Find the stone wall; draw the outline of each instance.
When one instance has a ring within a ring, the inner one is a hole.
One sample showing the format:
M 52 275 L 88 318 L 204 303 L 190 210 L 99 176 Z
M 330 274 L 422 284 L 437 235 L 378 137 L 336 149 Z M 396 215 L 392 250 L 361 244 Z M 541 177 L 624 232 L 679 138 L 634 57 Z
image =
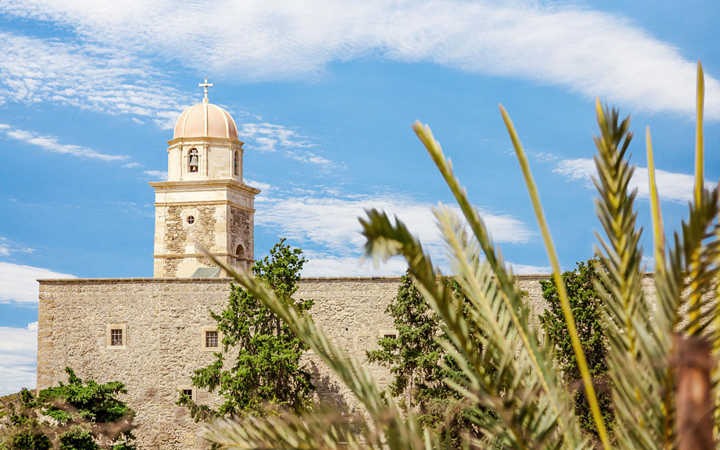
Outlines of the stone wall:
M 188 416 L 186 410 L 174 404 L 180 389 L 190 388 L 190 376 L 194 370 L 212 361 L 212 352 L 201 348 L 202 331 L 215 325 L 207 310 L 219 311 L 225 306 L 229 292 L 229 279 L 146 279 L 40 280 L 38 350 L 38 387 L 43 388 L 65 380 L 64 367 L 71 366 L 80 377 L 89 377 L 101 382 L 116 380 L 126 383 L 128 390 L 127 401 L 137 412 L 137 420 L 141 425 L 137 432 L 140 448 L 202 448 L 197 436 L 198 428 Z M 337 279 L 306 279 L 301 281 L 297 297 L 315 299 L 312 315 L 333 341 L 358 358 L 364 359 L 365 351 L 374 347 L 378 337 L 393 330 L 392 321 L 383 311 L 396 294 L 400 282 L 397 278 Z M 357 409 L 357 403 L 312 354 L 307 354 L 307 362 L 315 374 L 315 383 L 322 398 L 349 412 Z M 536 314 L 544 308 L 539 281 L 543 276 L 520 276 L 520 287 L 528 292 L 530 301 Z M 126 328 L 127 344 L 122 348 L 109 348 L 106 338 L 109 324 L 123 324 Z M 379 366 L 367 365 L 383 387 L 390 382 L 390 374 Z M 199 391 L 195 397 L 199 403 L 215 401 L 214 396 Z

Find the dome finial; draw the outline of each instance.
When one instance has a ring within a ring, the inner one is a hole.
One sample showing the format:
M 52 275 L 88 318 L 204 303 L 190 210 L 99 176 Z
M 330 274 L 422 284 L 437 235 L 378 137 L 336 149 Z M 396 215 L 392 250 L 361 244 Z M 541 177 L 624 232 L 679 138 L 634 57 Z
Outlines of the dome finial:
M 206 78 L 205 77 L 204 82 L 205 83 L 201 83 L 197 86 L 204 88 L 204 96 L 203 101 L 204 103 L 208 103 L 208 87 L 213 87 L 213 83 L 208 83 L 208 79 Z

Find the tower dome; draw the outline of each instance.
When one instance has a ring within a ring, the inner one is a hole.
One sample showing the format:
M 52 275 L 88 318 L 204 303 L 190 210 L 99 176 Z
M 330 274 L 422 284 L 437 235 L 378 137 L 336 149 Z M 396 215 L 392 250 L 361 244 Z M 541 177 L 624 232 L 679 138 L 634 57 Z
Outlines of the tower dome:
M 175 125 L 173 139 L 178 138 L 192 138 L 205 137 L 224 138 L 238 140 L 238 134 L 236 125 L 230 114 L 222 108 L 208 102 L 206 97 L 203 102 L 192 106 L 186 109 L 179 117 Z

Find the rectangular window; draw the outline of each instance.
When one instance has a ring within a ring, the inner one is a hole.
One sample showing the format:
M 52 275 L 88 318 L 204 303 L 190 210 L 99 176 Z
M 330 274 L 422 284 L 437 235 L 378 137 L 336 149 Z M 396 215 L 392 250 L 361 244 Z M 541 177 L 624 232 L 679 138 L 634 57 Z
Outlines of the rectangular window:
M 122 346 L 123 344 L 123 330 L 121 329 L 111 329 L 110 336 L 110 345 L 113 346 Z
M 219 344 L 218 339 L 218 332 L 216 331 L 206 331 L 205 334 L 205 347 L 212 348 L 217 348 Z
M 396 335 L 395 334 L 384 334 L 383 338 L 394 338 L 392 339 L 396 338 Z
M 192 389 L 183 389 L 182 392 L 182 394 L 191 398 L 192 400 Z

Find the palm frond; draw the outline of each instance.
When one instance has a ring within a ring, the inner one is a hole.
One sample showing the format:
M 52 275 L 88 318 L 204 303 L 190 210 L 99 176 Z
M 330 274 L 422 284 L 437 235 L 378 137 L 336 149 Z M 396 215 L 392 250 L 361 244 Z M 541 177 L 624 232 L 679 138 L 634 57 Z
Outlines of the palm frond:
M 319 329 L 309 315 L 298 311 L 287 299 L 279 298 L 271 288 L 263 281 L 255 278 L 245 271 L 237 272 L 204 250 L 205 255 L 222 268 L 240 285 L 259 300 L 285 322 L 296 335 L 326 363 L 365 408 L 371 421 L 370 426 L 366 428 L 377 434 L 378 438 L 368 435 L 363 440 L 372 441 L 379 439 L 383 446 L 392 449 L 422 449 L 437 442 L 434 436 L 423 436 L 423 431 L 412 411 L 402 412 L 392 399 L 386 399 L 374 379 L 360 363 L 331 342 L 323 331 Z M 257 424 L 249 423 L 240 423 L 241 428 L 247 427 L 251 431 Z M 308 425 L 303 430 L 318 430 Z M 306 420 L 315 420 L 309 415 Z
M 547 446 L 559 446 L 563 439 L 554 431 L 559 428 L 558 417 L 547 400 L 540 381 L 536 375 L 523 347 L 518 344 L 518 334 L 488 263 L 480 258 L 480 251 L 474 238 L 468 235 L 466 227 L 457 217 L 453 211 L 447 208 L 439 208 L 434 212 L 448 248 L 448 255 L 457 281 L 474 308 L 470 310 L 469 318 L 477 328 L 484 330 L 486 337 L 479 351 L 485 372 L 492 376 L 486 378 L 483 387 L 486 397 L 479 399 L 481 403 L 494 410 L 507 428 L 529 423 L 538 428 L 530 428 L 532 440 L 537 444 L 546 441 Z
M 433 137 L 429 128 L 417 122 L 412 126 L 444 178 L 455 198 L 476 240 L 497 280 L 497 286 L 525 353 L 545 395 L 552 411 L 556 415 L 561 430 L 567 441 L 567 445 L 575 446 L 582 442 L 577 421 L 568 400 L 568 396 L 563 387 L 558 373 L 553 366 L 552 352 L 548 344 L 541 343 L 538 337 L 538 330 L 530 323 L 528 306 L 524 301 L 512 275 L 505 266 L 502 258 L 493 245 L 486 227 L 475 208 L 470 203 L 466 194 L 453 174 L 451 164 L 444 156 L 440 145 Z M 423 253 L 407 253 L 401 242 L 382 233 L 377 233 L 368 238 L 366 249 L 368 254 L 403 254 L 411 267 Z M 427 264 L 423 269 L 423 277 L 429 280 L 432 275 L 432 264 Z M 405 242 L 412 242 L 412 237 L 408 234 Z
M 602 270 L 598 270 L 600 279 L 596 287 L 604 301 L 606 328 L 609 343 L 608 362 L 616 416 L 615 433 L 620 445 L 638 448 L 652 448 L 664 438 L 664 413 L 656 399 L 659 395 L 664 377 L 659 379 L 649 366 L 653 364 L 657 346 L 653 341 L 653 329 L 648 323 L 649 311 L 643 293 L 641 267 L 642 253 L 638 245 L 642 231 L 636 227 L 636 212 L 633 205 L 637 192 L 629 188 L 634 169 L 627 161 L 627 150 L 633 135 L 629 131 L 629 117 L 620 122 L 617 110 L 603 110 L 598 100 L 596 106 L 597 118 L 601 135 L 594 140 L 599 153 L 594 157 L 598 176 L 593 179 L 599 195 L 596 205 L 600 221 L 606 236 L 607 242 L 597 235 L 603 252 L 598 251 Z
M 610 444 L 606 427 L 604 423 L 586 359 L 581 345 L 571 307 L 555 249 L 539 198 L 538 191 L 530 170 L 527 158 L 513 124 L 507 112 L 501 105 L 500 110 L 507 129 L 509 133 L 518 158 L 529 194 L 543 238 L 553 271 L 553 277 L 557 290 L 563 314 L 585 390 L 587 400 L 602 443 L 605 449 L 610 449 Z
M 315 413 L 298 416 L 291 414 L 286 414 L 267 417 L 246 417 L 241 422 L 224 419 L 220 419 L 203 426 L 202 437 L 224 449 L 263 449 L 282 448 L 307 449 L 383 449 L 380 439 L 367 439 L 370 433 L 364 433 L 366 439 L 359 443 L 356 438 L 358 434 L 344 418 L 334 413 L 320 414 Z

